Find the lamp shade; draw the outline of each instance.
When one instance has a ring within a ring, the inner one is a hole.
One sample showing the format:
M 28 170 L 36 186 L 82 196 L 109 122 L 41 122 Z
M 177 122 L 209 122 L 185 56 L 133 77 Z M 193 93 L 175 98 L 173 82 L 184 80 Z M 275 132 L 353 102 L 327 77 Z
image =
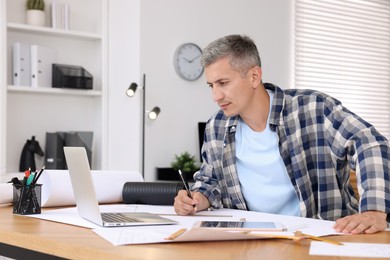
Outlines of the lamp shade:
M 161 110 L 159 107 L 154 107 L 148 114 L 149 119 L 154 120 L 157 118 Z
M 133 97 L 134 96 L 136 91 L 138 87 L 138 85 L 137 84 L 133 82 L 134 83 L 131 83 L 129 87 L 126 91 L 126 95 L 130 97 Z

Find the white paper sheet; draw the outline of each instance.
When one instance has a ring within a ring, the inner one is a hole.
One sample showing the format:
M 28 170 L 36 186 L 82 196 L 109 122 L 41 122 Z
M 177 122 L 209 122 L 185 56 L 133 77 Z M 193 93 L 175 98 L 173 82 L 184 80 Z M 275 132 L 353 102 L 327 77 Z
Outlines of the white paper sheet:
M 5 204 L 12 203 L 13 193 L 13 187 L 11 183 L 0 183 L 0 204 Z
M 111 228 L 109 229 L 100 227 L 92 230 L 97 234 L 111 243 L 116 246 L 130 244 L 160 243 L 194 241 L 213 241 L 232 240 L 255 239 L 264 239 L 261 234 L 272 235 L 294 236 L 294 231 L 299 230 L 306 234 L 317 236 L 322 236 L 339 234 L 332 227 L 335 222 L 321 220 L 279 215 L 237 210 L 225 209 L 220 210 L 199 212 L 197 216 L 172 216 L 162 215 L 178 222 L 180 225 L 162 226 L 153 228 L 149 227 L 135 228 L 131 227 Z M 248 221 L 273 221 L 280 222 L 289 230 L 284 232 L 253 232 L 249 234 L 235 233 L 227 233 L 223 231 L 213 230 L 192 229 L 193 225 L 196 221 L 205 220 L 221 220 L 236 221 L 244 218 Z M 173 212 L 173 207 L 150 206 L 144 205 L 137 205 L 135 210 L 161 214 L 168 214 L 170 207 Z M 175 240 L 166 240 L 166 238 L 181 228 L 185 228 L 188 230 Z
M 42 214 L 32 215 L 26 215 L 26 217 L 30 217 L 43 219 L 92 228 L 94 232 L 114 245 L 178 242 L 191 241 L 253 239 L 261 239 L 252 235 L 238 234 L 228 234 L 216 231 L 209 232 L 205 235 L 203 230 L 192 229 L 194 222 L 204 220 L 210 220 L 223 221 L 221 220 L 237 221 L 244 218 L 248 221 L 273 221 L 282 223 L 288 230 L 285 232 L 252 232 L 257 235 L 268 234 L 290 236 L 294 236 L 294 231 L 300 230 L 304 233 L 316 236 L 323 236 L 335 234 L 339 234 L 332 227 L 335 222 L 321 220 L 279 215 L 269 214 L 256 212 L 226 209 L 200 212 L 193 216 L 179 216 L 175 214 L 173 206 L 140 205 L 118 204 L 114 205 L 100 205 L 101 212 L 145 212 L 154 213 L 178 222 L 180 224 L 175 225 L 155 226 L 129 227 L 121 227 L 103 228 L 89 222 L 79 217 L 76 208 L 70 208 L 54 210 L 44 209 Z M 172 241 L 165 238 L 182 228 L 187 229 L 187 232 Z
M 37 183 L 42 184 L 41 207 L 66 206 L 71 206 L 75 205 L 75 200 L 68 170 L 45 170 L 42 174 Z M 133 171 L 91 171 L 93 181 L 96 193 L 97 199 L 99 203 L 117 203 L 122 202 L 122 195 L 123 185 L 127 182 L 131 181 L 136 182 L 142 182 L 143 179 L 140 173 Z M 12 184 L 8 183 L 0 183 L 0 204 L 11 203 L 13 195 Z
M 207 219 L 206 215 L 210 215 L 213 220 L 239 220 L 239 217 L 225 217 L 229 215 L 223 215 L 224 211 L 216 212 L 222 216 L 216 218 L 217 214 L 206 213 L 198 215 L 185 217 L 176 215 L 172 206 L 141 205 L 129 204 L 112 204 L 108 205 L 100 205 L 99 207 L 101 212 L 147 212 L 157 214 L 162 216 L 179 222 L 181 227 L 191 228 L 194 222 L 197 221 Z M 76 207 L 70 207 L 72 208 L 54 209 L 43 209 L 41 214 L 31 215 L 24 215 L 25 217 L 29 217 L 53 221 L 68 224 L 89 228 L 100 228 L 100 226 L 94 224 L 84 219 L 79 216 Z M 110 228 L 102 228 L 105 229 L 117 229 L 117 227 L 112 227 Z M 176 229 L 180 226 L 174 225 Z M 135 227 L 130 227 L 131 231 Z
M 327 243 L 312 241 L 311 244 L 309 254 L 312 255 L 333 256 L 354 257 L 359 257 L 382 258 L 390 258 L 390 244 L 361 243 L 357 243 L 343 242 L 343 245 L 335 245 Z

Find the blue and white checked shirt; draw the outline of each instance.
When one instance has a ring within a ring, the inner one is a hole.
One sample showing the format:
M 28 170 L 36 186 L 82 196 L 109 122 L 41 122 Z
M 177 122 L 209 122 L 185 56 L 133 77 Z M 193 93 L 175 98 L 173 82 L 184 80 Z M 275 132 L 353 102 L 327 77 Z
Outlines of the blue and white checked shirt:
M 370 210 L 390 212 L 390 182 L 389 169 L 390 150 L 388 141 L 369 124 L 348 110 L 337 100 L 323 93 L 310 90 L 283 90 L 276 86 L 265 83 L 264 87 L 274 92 L 274 98 L 269 120 L 271 129 L 279 135 L 279 150 L 292 183 L 300 202 L 301 217 L 306 217 L 333 220 L 349 215 Z M 201 192 L 207 197 L 213 208 L 228 208 L 248 210 L 240 188 L 235 159 L 235 132 L 239 116 L 227 117 L 219 110 L 215 115 L 210 118 L 206 126 L 202 153 L 203 163 L 199 172 L 194 175 L 195 183 L 192 190 Z M 349 183 L 349 176 L 351 168 L 357 172 L 358 189 L 361 196 L 358 202 L 354 197 L 352 188 Z M 268 200 L 263 203 L 273 203 Z

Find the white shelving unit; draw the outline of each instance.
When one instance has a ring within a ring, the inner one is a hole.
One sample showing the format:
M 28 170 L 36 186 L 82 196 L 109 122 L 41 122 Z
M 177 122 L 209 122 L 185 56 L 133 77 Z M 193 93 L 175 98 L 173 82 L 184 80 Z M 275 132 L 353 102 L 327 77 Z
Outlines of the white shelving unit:
M 46 35 L 59 37 L 68 38 L 90 40 L 99 40 L 99 42 L 102 38 L 101 34 L 84 32 L 70 31 L 63 30 L 46 27 L 30 26 L 30 25 L 14 23 L 8 23 L 7 27 L 9 32 L 13 31 L 18 32 L 23 32 L 25 33 L 34 32 L 38 33 L 42 35 Z
M 86 96 L 100 96 L 102 95 L 102 91 L 98 90 L 84 90 L 56 88 L 30 88 L 22 86 L 19 86 L 9 85 L 7 89 L 9 93 L 10 92 L 17 92 L 43 94 L 65 95 Z
M 0 37 L 1 35 L 0 52 L 0 71 L 1 97 L 0 104 L 0 119 L 3 126 L 0 132 L 0 177 L 11 172 L 18 172 L 21 152 L 25 142 L 33 136 L 39 141 L 41 148 L 45 149 L 45 140 L 46 132 L 67 131 L 93 131 L 93 136 L 92 169 L 102 169 L 107 157 L 104 152 L 107 145 L 107 100 L 107 36 L 107 0 L 62 0 L 61 2 L 70 4 L 70 30 L 62 30 L 50 28 L 50 0 L 45 0 L 46 26 L 41 27 L 26 25 L 24 21 L 25 9 L 25 0 L 1 0 Z M 36 88 L 12 85 L 12 46 L 14 42 L 19 42 L 44 46 L 56 50 L 57 54 L 57 63 L 81 66 L 93 75 L 93 90 L 87 90 L 50 88 L 52 86 L 40 86 Z M 36 158 L 37 167 L 44 165 L 44 158 Z

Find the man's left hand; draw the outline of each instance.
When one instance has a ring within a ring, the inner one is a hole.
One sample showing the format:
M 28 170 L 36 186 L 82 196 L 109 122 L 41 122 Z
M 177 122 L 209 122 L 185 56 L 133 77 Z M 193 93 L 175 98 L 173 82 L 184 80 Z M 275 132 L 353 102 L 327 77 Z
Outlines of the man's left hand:
M 334 226 L 337 232 L 340 232 L 348 234 L 361 234 L 359 233 L 372 234 L 381 231 L 385 230 L 387 228 L 386 213 L 378 211 L 365 211 L 367 212 L 360 213 L 353 215 L 347 216 L 343 218 L 337 220 Z

